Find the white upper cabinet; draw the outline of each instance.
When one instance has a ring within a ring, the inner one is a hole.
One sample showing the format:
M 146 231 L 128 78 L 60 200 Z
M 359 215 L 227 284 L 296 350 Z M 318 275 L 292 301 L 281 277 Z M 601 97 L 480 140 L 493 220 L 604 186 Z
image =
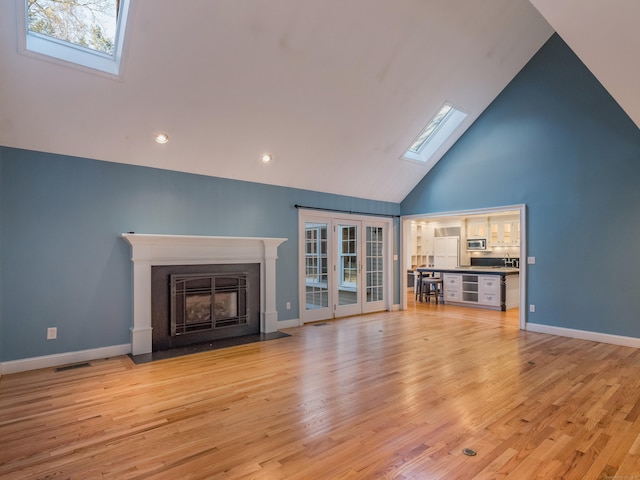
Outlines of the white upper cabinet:
M 487 239 L 488 237 L 489 226 L 487 218 L 483 218 L 479 219 L 468 219 L 467 222 L 467 231 L 466 229 L 468 239 Z
M 520 246 L 520 222 L 518 216 L 505 216 L 503 217 L 493 217 L 489 219 L 489 228 L 488 243 L 492 246 Z

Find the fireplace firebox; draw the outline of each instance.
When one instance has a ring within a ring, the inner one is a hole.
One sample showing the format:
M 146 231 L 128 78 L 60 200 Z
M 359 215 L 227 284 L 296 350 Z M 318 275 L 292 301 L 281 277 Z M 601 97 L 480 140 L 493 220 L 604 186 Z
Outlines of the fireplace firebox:
M 151 297 L 152 305 L 152 351 L 165 350 L 220 339 L 260 333 L 259 307 L 260 303 L 260 264 L 216 264 L 214 265 L 169 265 L 152 267 Z
M 171 329 L 171 335 L 176 336 L 246 324 L 248 316 L 246 299 L 248 286 L 247 277 L 247 271 L 238 273 L 220 274 L 209 273 L 205 274 L 170 274 L 171 309 L 170 313 Z

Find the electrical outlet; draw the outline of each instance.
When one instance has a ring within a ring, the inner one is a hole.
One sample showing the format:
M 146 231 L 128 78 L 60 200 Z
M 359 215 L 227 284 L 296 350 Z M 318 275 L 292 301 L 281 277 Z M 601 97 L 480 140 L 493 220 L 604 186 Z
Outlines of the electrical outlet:
M 56 339 L 57 337 L 57 327 L 50 327 L 48 328 L 47 329 L 47 339 L 49 340 Z
M 535 311 L 535 306 L 534 304 L 530 304 L 529 307 L 529 311 L 532 313 L 536 312 Z
M 286 302 L 286 309 L 289 310 L 291 309 L 291 304 L 290 302 Z
M 527 257 L 527 264 L 536 264 L 536 257 L 534 256 L 529 256 L 531 257 Z

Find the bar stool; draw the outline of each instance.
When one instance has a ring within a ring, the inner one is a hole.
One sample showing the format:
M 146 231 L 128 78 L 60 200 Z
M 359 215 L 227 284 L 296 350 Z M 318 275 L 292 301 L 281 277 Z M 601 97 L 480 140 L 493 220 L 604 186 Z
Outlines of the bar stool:
M 436 277 L 426 277 L 422 279 L 421 292 L 420 294 L 424 296 L 426 301 L 430 301 L 431 294 L 435 297 L 435 303 L 438 304 L 440 298 L 443 300 L 443 279 Z
M 416 270 L 414 273 L 415 274 L 414 283 L 414 288 L 415 300 L 423 301 L 422 297 L 424 292 L 423 279 L 431 276 L 432 274 L 428 272 L 420 272 Z

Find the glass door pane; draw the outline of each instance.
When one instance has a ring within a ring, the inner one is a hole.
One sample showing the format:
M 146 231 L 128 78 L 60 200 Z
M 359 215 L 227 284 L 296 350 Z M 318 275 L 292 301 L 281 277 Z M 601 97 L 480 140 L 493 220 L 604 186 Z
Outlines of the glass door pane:
M 329 308 L 329 289 L 328 266 L 328 258 L 327 253 L 328 249 L 327 240 L 328 224 L 324 223 L 316 223 L 306 222 L 305 228 L 305 310 L 311 310 L 325 308 Z
M 375 302 L 384 300 L 384 271 L 383 238 L 383 227 L 378 227 L 366 226 L 366 302 Z
M 354 225 L 338 225 L 339 248 L 338 257 L 338 302 L 339 306 L 358 304 L 358 257 L 357 244 L 358 240 L 357 235 L 357 227 Z
M 299 272 L 300 290 L 301 316 L 304 323 L 389 309 L 389 277 L 390 272 L 388 236 L 392 226 L 390 221 L 372 221 L 352 218 L 323 216 L 301 212 L 300 221 L 299 251 L 300 255 Z

